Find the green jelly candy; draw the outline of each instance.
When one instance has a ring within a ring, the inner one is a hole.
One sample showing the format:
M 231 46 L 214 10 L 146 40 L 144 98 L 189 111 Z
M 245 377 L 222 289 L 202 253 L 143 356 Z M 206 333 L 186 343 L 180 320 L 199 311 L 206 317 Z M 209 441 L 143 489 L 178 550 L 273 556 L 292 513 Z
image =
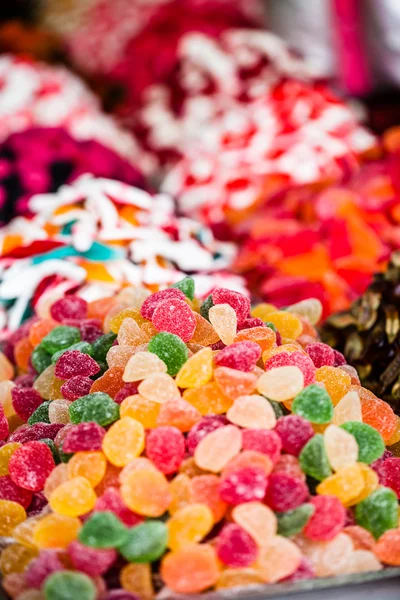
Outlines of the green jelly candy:
M 375 429 L 368 424 L 356 421 L 350 421 L 340 426 L 345 430 L 353 435 L 357 442 L 359 448 L 358 461 L 369 464 L 379 459 L 383 454 L 385 450 L 385 445 L 381 434 Z
M 60 463 L 60 457 L 59 452 L 56 445 L 55 445 L 54 441 L 48 438 L 44 438 L 40 440 L 40 442 L 44 443 L 48 446 L 52 453 L 55 463 L 58 464 Z M 73 455 L 74 454 L 69 455 L 72 457 Z
M 98 362 L 106 362 L 106 356 L 109 350 L 112 346 L 114 342 L 117 338 L 117 334 L 113 333 L 107 333 L 94 341 L 92 347 L 92 357 Z
M 332 420 L 334 408 L 330 397 L 326 390 L 313 383 L 302 390 L 295 398 L 292 405 L 292 412 L 306 419 L 312 423 L 321 424 L 329 423 Z
M 185 343 L 176 335 L 165 332 L 161 332 L 153 337 L 150 341 L 148 347 L 148 351 L 157 355 L 167 366 L 167 373 L 172 376 L 176 375 L 188 358 L 188 350 Z
M 356 522 L 363 527 L 372 533 L 377 540 L 386 530 L 397 528 L 398 524 L 398 499 L 396 494 L 392 489 L 385 487 L 380 487 L 369 495 L 366 499 L 359 503 L 356 508 L 355 513 Z
M 31 415 L 28 420 L 28 424 L 31 425 L 41 422 L 44 423 L 50 423 L 49 414 L 49 406 L 52 401 L 44 401 Z
M 323 434 L 317 434 L 311 438 L 303 448 L 299 456 L 300 466 L 303 472 L 317 480 L 321 481 L 332 474 L 331 468 L 328 459 L 325 449 Z
M 125 543 L 128 534 L 128 530 L 122 522 L 117 518 L 113 512 L 109 511 L 94 512 L 84 523 L 80 531 L 78 536 L 81 543 L 87 546 L 100 549 L 115 548 L 120 546 Z
M 278 524 L 278 534 L 287 537 L 291 537 L 301 532 L 315 511 L 315 507 L 309 503 L 305 503 L 296 508 L 295 509 L 280 513 L 276 513 Z
M 74 453 L 65 453 L 62 449 L 62 443 L 58 446 L 58 450 L 60 461 L 60 462 L 64 463 L 68 463 L 71 458 L 73 457 Z
M 277 329 L 275 325 L 271 322 L 265 322 L 265 325 L 270 328 L 275 332 L 277 331 Z
M 285 413 L 284 411 L 281 403 L 270 400 L 267 401 L 271 404 L 271 405 L 274 411 L 276 419 L 278 419 L 285 415 Z
M 126 540 L 118 549 L 124 558 L 130 562 L 141 563 L 146 563 L 158 560 L 162 555 L 166 548 L 168 540 L 168 527 L 161 521 L 154 520 L 145 522 L 130 529 Z
M 182 280 L 172 285 L 171 287 L 179 289 L 184 293 L 186 297 L 193 301 L 195 293 L 195 283 L 193 279 L 194 278 L 187 276 L 189 277 L 186 277 Z
M 62 570 L 51 574 L 46 578 L 43 589 L 45 600 L 95 600 L 97 593 L 95 586 L 90 577 L 82 573 L 74 571 Z
M 212 298 L 212 295 L 209 295 L 203 302 L 201 306 L 200 307 L 200 313 L 205 319 L 209 320 L 209 311 L 214 305 Z
M 42 340 L 40 344 L 48 353 L 52 355 L 62 349 L 66 349 L 80 341 L 80 332 L 78 328 L 66 326 L 58 326 L 48 333 Z
M 111 397 L 107 394 L 102 392 L 94 392 L 78 399 L 71 404 L 69 408 L 69 414 L 72 423 L 77 424 L 83 422 L 95 422 L 102 426 L 105 426 L 110 424 L 119 419 L 119 405 L 113 401 Z
M 93 350 L 92 345 L 85 341 L 81 341 L 67 348 L 62 349 L 52 355 L 51 360 L 52 363 L 56 363 L 61 356 L 67 351 L 77 350 L 85 354 L 91 355 Z
M 32 365 L 37 373 L 40 374 L 51 364 L 51 355 L 39 344 L 33 351 L 31 355 L 31 359 Z

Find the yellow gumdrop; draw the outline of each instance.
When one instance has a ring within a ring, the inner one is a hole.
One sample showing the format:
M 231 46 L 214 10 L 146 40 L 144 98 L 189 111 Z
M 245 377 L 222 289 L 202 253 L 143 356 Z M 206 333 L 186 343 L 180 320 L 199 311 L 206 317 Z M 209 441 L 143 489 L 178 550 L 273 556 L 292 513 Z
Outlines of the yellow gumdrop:
M 78 533 L 81 527 L 81 523 L 79 519 L 56 514 L 49 514 L 39 521 L 35 528 L 33 536 L 33 540 L 37 547 L 41 549 L 57 548 L 62 549 L 67 548 L 70 543 L 77 539 Z
M 29 548 L 18 543 L 13 543 L 8 546 L 2 551 L 0 561 L 0 573 L 4 576 L 14 573 L 23 573 L 25 569 L 31 560 L 37 557 L 38 553 L 37 549 Z
M 21 443 L 11 442 L 6 444 L 0 448 L 0 476 L 4 476 L 9 474 L 9 470 L 8 467 L 10 459 L 12 455 L 21 445 Z
M 171 515 L 173 515 L 178 511 L 189 504 L 190 504 L 191 500 L 191 480 L 186 474 L 182 473 L 176 476 L 171 482 L 169 488 L 171 496 L 171 502 L 168 510 Z
M 288 338 L 292 340 L 297 339 L 301 335 L 303 330 L 303 326 L 299 318 L 295 315 L 289 312 L 283 311 L 276 311 L 268 314 L 267 321 L 273 323 L 283 338 Z
M 277 308 L 273 305 L 269 303 L 260 303 L 255 306 L 255 307 L 251 309 L 251 316 L 255 318 L 259 318 L 265 322 L 266 322 L 270 321 L 268 317 L 270 313 L 273 313 L 277 311 Z
M 335 473 L 335 474 L 328 477 L 317 486 L 316 491 L 318 494 L 325 495 L 334 495 L 344 504 L 348 504 L 361 493 L 364 487 L 364 478 L 359 463 L 342 468 Z
M 186 546 L 200 541 L 208 534 L 212 527 L 214 522 L 213 514 L 206 504 L 190 504 L 178 510 L 167 523 L 168 529 L 168 546 L 173 550 L 178 550 Z
M 77 517 L 85 514 L 93 510 L 96 502 L 96 495 L 89 481 L 83 477 L 75 477 L 57 487 L 50 497 L 49 504 L 53 511 L 60 515 L 72 517 Z
M 22 522 L 15 527 L 12 534 L 13 539 L 23 545 L 32 548 L 37 548 L 33 538 L 34 532 L 37 525 L 40 519 L 37 515 Z
M 169 490 L 169 484 L 166 478 L 161 472 L 154 469 L 138 469 L 128 474 L 124 479 L 121 486 L 121 495 L 124 502 L 131 510 L 145 516 L 152 517 L 159 517 L 167 510 L 171 501 L 171 496 Z
M 111 332 L 118 334 L 120 328 L 124 319 L 128 318 L 132 318 L 137 322 L 139 326 L 146 321 L 141 315 L 139 310 L 134 309 L 130 308 L 125 308 L 113 316 L 109 321 L 108 325 Z
M 93 487 L 96 487 L 102 480 L 106 472 L 107 465 L 107 461 L 103 453 L 98 451 L 92 451 L 84 452 L 76 452 L 67 464 L 68 476 L 70 480 L 77 477 L 83 477 L 87 479 Z
M 201 350 L 189 358 L 187 362 L 181 368 L 176 377 L 176 383 L 179 388 L 194 388 L 202 386 L 206 384 L 211 380 L 213 372 L 213 353 L 210 347 L 206 347 Z
M 121 587 L 125 590 L 132 593 L 142 600 L 152 600 L 155 594 L 152 581 L 152 577 L 150 565 L 146 563 L 132 563 L 124 566 L 120 573 L 120 579 Z
M 252 585 L 259 585 L 263 583 L 263 579 L 254 568 L 249 567 L 247 568 L 228 568 L 222 572 L 216 584 L 216 589 L 226 589 L 238 587 L 242 587 Z
M 362 490 L 359 495 L 354 498 L 345 505 L 347 506 L 354 506 L 358 504 L 370 495 L 374 491 L 378 488 L 379 484 L 379 479 L 378 475 L 374 470 L 364 463 L 360 462 L 358 465 L 361 471 L 362 476 L 364 481 L 364 486 Z
M 120 417 L 130 417 L 138 421 L 146 428 L 155 428 L 157 425 L 157 420 L 160 410 L 161 405 L 158 403 L 145 398 L 139 394 L 131 396 L 124 399 L 120 406 Z
M 26 512 L 24 508 L 19 504 L 15 502 L 1 499 L 0 502 L 0 536 L 10 537 L 14 528 L 20 523 L 26 519 Z
M 8 380 L 0 382 L 0 404 L 3 408 L 5 416 L 8 418 L 15 415 L 15 411 L 13 407 L 12 400 L 11 391 L 15 385 L 13 381 Z
M 138 421 L 128 416 L 125 416 L 111 426 L 103 438 L 102 447 L 103 451 L 109 462 L 118 467 L 123 467 L 136 458 L 142 453 L 145 443 L 145 431 L 143 425 Z
M 351 377 L 344 371 L 335 367 L 329 366 L 324 366 L 316 370 L 315 378 L 317 382 L 322 382 L 325 386 L 326 390 L 330 396 L 333 404 L 336 405 L 347 393 L 350 389 L 351 383 Z
M 183 394 L 183 398 L 198 410 L 201 415 L 220 414 L 226 413 L 233 404 L 233 400 L 227 396 L 223 394 L 218 385 L 214 382 L 211 382 L 199 388 L 186 389 Z

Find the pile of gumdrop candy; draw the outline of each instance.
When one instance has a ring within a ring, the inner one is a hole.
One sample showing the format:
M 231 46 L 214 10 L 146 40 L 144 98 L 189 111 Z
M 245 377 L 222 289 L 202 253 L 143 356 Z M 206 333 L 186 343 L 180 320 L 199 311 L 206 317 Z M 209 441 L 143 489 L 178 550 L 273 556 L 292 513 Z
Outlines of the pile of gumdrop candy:
M 400 460 L 395 454 L 400 438 L 400 420 L 388 405 L 360 385 L 356 372 L 339 352 L 318 341 L 315 326 L 323 310 L 319 301 L 308 299 L 281 311 L 265 303 L 252 308 L 246 295 L 218 287 L 202 302 L 195 295 L 193 278 L 187 277 L 171 287 L 151 294 L 144 287 L 125 287 L 113 296 L 89 302 L 68 294 L 43 308 L 10 336 L 6 354 L 0 354 L 0 440 L 0 533 L 5 544 L 0 559 L 4 588 L 14 600 L 60 600 L 73 597 L 83 600 L 150 600 L 156 594 L 189 593 L 378 570 L 388 565 L 400 565 L 400 530 L 399 526 Z

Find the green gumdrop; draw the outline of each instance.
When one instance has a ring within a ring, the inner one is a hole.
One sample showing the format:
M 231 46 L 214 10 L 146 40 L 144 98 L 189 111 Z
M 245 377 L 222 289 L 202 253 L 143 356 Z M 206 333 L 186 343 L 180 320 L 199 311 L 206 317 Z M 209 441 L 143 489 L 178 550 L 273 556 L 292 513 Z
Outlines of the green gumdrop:
M 67 348 L 60 350 L 52 355 L 51 360 L 53 364 L 57 362 L 60 357 L 67 351 L 77 350 L 85 354 L 91 355 L 92 353 L 92 345 L 85 341 L 81 341 Z
M 282 405 L 283 404 L 275 401 L 269 400 L 268 401 L 271 405 L 274 411 L 276 419 L 278 419 L 285 415 Z
M 380 487 L 369 495 L 366 499 L 359 503 L 356 508 L 355 513 L 356 522 L 363 527 L 372 533 L 377 540 L 386 530 L 397 528 L 398 524 L 398 499 L 396 494 L 392 489 L 385 487 Z
M 48 438 L 44 438 L 40 440 L 40 441 L 48 446 L 52 453 L 55 464 L 59 464 L 60 462 L 60 457 L 59 452 L 56 445 L 55 445 L 54 441 Z M 72 458 L 73 454 L 71 454 Z
M 109 350 L 112 346 L 114 342 L 117 338 L 117 334 L 113 333 L 107 333 L 94 341 L 92 347 L 92 357 L 98 362 L 106 362 L 106 356 Z
M 209 295 L 203 302 L 200 307 L 200 312 L 201 316 L 202 316 L 209 321 L 209 311 L 214 305 L 212 298 L 212 295 Z
M 31 359 L 32 365 L 37 373 L 40 374 L 49 366 L 51 365 L 51 355 L 39 344 L 33 351 L 31 355 Z
M 49 407 L 52 401 L 44 401 L 31 415 L 28 420 L 28 424 L 31 425 L 41 422 L 44 423 L 50 423 L 49 414 Z
M 66 326 L 58 326 L 48 333 L 42 340 L 40 344 L 48 353 L 52 355 L 62 349 L 66 349 L 80 341 L 80 332 L 78 328 Z
M 271 322 L 265 322 L 265 325 L 270 328 L 275 332 L 277 331 L 277 329 L 275 325 Z
M 161 521 L 149 521 L 136 526 L 129 530 L 126 541 L 118 548 L 123 557 L 130 562 L 141 563 L 146 563 L 158 560 L 162 555 L 166 548 L 168 540 L 168 527 Z
M 150 341 L 148 347 L 148 351 L 157 355 L 167 366 L 167 373 L 172 376 L 176 375 L 188 358 L 188 349 L 184 342 L 176 335 L 165 332 L 161 332 L 154 336 Z
M 70 600 L 73 598 L 81 600 L 95 600 L 97 593 L 95 586 L 90 578 L 86 575 L 75 571 L 61 570 L 49 575 L 45 581 L 43 592 L 46 600 Z
M 300 466 L 303 472 L 317 480 L 321 481 L 332 474 L 331 468 L 326 454 L 323 435 L 321 434 L 316 434 L 309 440 L 302 450 L 299 457 Z
M 104 427 L 119 419 L 119 405 L 114 402 L 108 394 L 101 392 L 94 392 L 78 399 L 71 404 L 69 408 L 69 413 L 72 424 L 77 424 L 83 422 L 89 422 L 93 421 Z
M 295 398 L 292 405 L 292 412 L 306 419 L 312 423 L 321 424 L 329 423 L 332 420 L 334 409 L 331 399 L 326 390 L 313 383 L 302 390 Z
M 62 448 L 62 443 L 58 446 L 58 450 L 60 461 L 60 462 L 64 463 L 68 463 L 71 458 L 73 457 L 74 453 L 65 453 Z
M 195 283 L 192 277 L 187 276 L 182 280 L 172 285 L 171 287 L 179 289 L 184 293 L 186 297 L 193 301 L 195 293 Z
M 278 524 L 278 534 L 287 537 L 291 537 L 301 532 L 315 511 L 315 507 L 309 503 L 305 503 L 296 508 L 295 509 L 280 513 L 276 513 Z
M 100 549 L 115 548 L 125 543 L 128 534 L 128 530 L 125 526 L 116 516 L 113 512 L 109 511 L 94 512 L 84 523 L 78 535 L 80 542 L 87 546 Z
M 353 435 L 357 442 L 359 448 L 358 461 L 370 464 L 380 458 L 383 454 L 385 450 L 385 445 L 382 436 L 378 431 L 368 424 L 356 421 L 350 421 L 340 426 L 345 430 Z

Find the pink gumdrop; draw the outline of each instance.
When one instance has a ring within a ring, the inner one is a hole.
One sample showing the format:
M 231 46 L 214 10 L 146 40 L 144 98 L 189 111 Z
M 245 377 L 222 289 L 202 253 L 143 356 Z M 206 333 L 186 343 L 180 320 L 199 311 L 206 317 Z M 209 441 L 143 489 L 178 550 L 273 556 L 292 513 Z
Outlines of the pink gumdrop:
M 16 442 L 24 444 L 33 441 L 38 441 L 41 439 L 50 439 L 54 440 L 60 431 L 65 427 L 63 424 L 55 423 L 51 424 L 45 423 L 37 423 L 31 426 L 27 425 L 19 427 L 9 438 L 8 442 Z
M 278 419 L 275 429 L 276 433 L 279 435 L 282 442 L 282 447 L 284 451 L 295 456 L 298 456 L 304 446 L 314 435 L 314 431 L 309 421 L 298 415 L 288 415 Z
M 216 547 L 216 551 L 219 559 L 227 566 L 235 568 L 245 567 L 251 565 L 256 559 L 258 553 L 258 549 L 256 543 L 248 533 L 238 525 L 232 523 L 225 525 L 218 537 Z
M 84 321 L 80 322 L 79 327 L 81 334 L 81 340 L 87 342 L 91 344 L 96 340 L 103 335 L 103 331 L 101 325 L 101 321 L 97 319 L 89 319 Z
M 163 474 L 170 474 L 176 472 L 181 464 L 185 454 L 185 439 L 181 431 L 174 427 L 170 426 L 163 426 L 150 430 L 146 437 L 146 455 Z
M 296 508 L 306 501 L 309 495 L 308 487 L 305 482 L 286 473 L 281 472 L 271 474 L 268 480 L 268 485 L 265 498 L 265 502 L 275 511 L 282 512 Z
M 12 404 L 16 413 L 25 423 L 29 418 L 42 403 L 43 400 L 39 393 L 33 388 L 23 388 L 14 386 L 11 391 Z
M 94 359 L 87 354 L 85 354 L 77 350 L 71 350 L 63 353 L 57 361 L 55 368 L 55 375 L 57 378 L 66 380 L 79 375 L 88 377 L 96 374 L 100 371 L 100 367 Z
M 240 324 L 250 316 L 251 304 L 249 298 L 243 294 L 224 288 L 215 288 L 212 293 L 212 300 L 214 305 L 223 304 L 228 304 L 232 307 L 236 314 L 238 323 Z
M 62 322 L 69 319 L 85 319 L 87 315 L 87 302 L 78 296 L 70 295 L 59 299 L 52 305 L 50 310 L 52 318 L 58 322 Z
M 219 428 L 229 424 L 229 422 L 225 416 L 221 415 L 208 415 L 202 417 L 202 419 L 192 427 L 187 436 L 186 441 L 188 451 L 192 456 L 196 448 L 199 443 L 206 435 Z
M 222 477 L 219 489 L 220 498 L 227 503 L 233 505 L 237 505 L 245 502 L 260 501 L 264 498 L 267 487 L 267 476 L 265 472 L 262 468 L 249 466 L 232 470 Z
M 132 395 L 136 395 L 138 392 L 138 386 L 140 382 L 133 382 L 131 383 L 126 383 L 119 391 L 114 398 L 114 403 L 115 401 L 118 405 L 122 403 L 124 399 Z
M 400 458 L 392 456 L 384 460 L 383 464 L 381 468 L 381 476 L 383 485 L 390 487 L 400 498 Z
M 244 341 L 242 342 L 238 342 L 224 348 L 215 357 L 215 364 L 218 366 L 223 366 L 246 372 L 250 371 L 255 367 L 257 362 L 261 355 L 261 349 L 258 343 L 250 341 Z
M 267 371 L 273 368 L 285 366 L 297 366 L 302 371 L 304 378 L 304 385 L 307 386 L 314 382 L 316 369 L 311 359 L 308 355 L 301 352 L 280 352 L 269 359 L 265 364 L 265 370 Z
M 35 516 L 41 513 L 44 507 L 47 506 L 48 502 L 46 498 L 43 493 L 44 492 L 40 492 L 33 494 L 32 500 L 28 508 L 27 512 L 28 516 Z
M 196 327 L 197 321 L 192 310 L 185 301 L 178 299 L 170 299 L 164 301 L 157 305 L 152 316 L 152 322 L 155 328 L 159 331 L 167 332 L 179 336 L 184 342 L 188 342 L 193 336 Z
M 375 471 L 378 475 L 380 484 L 385 485 L 384 480 L 385 482 L 386 474 L 386 470 L 384 466 L 386 460 L 389 458 L 393 457 L 393 453 L 386 449 L 383 455 L 378 459 L 370 465 Z
M 303 533 L 306 537 L 314 541 L 327 541 L 333 539 L 342 530 L 345 525 L 346 519 L 346 509 L 337 497 L 328 495 L 321 495 L 310 498 L 310 503 L 314 506 L 315 511 L 304 528 Z
M 42 490 L 47 478 L 55 466 L 54 458 L 50 449 L 46 444 L 36 441 L 32 441 L 18 448 L 12 455 L 9 462 L 9 471 L 11 479 L 16 485 L 33 492 L 37 492 Z
M 151 320 L 154 312 L 158 305 L 165 301 L 169 301 L 174 299 L 178 299 L 185 302 L 186 297 L 184 293 L 177 288 L 169 288 L 154 293 L 146 298 L 141 307 L 141 316 L 146 319 Z
M 24 575 L 28 588 L 40 589 L 47 577 L 53 573 L 65 569 L 58 555 L 57 551 L 51 550 L 44 550 L 46 551 L 41 551 L 39 557 L 30 562 Z
M 326 344 L 318 342 L 315 342 L 306 346 L 306 351 L 309 356 L 313 362 L 315 367 L 318 368 L 328 365 L 329 366 L 334 366 L 335 362 L 335 356 L 334 352 L 332 348 Z
M 81 451 L 92 451 L 101 450 L 102 446 L 102 441 L 105 434 L 105 429 L 95 422 L 86 422 L 75 425 L 68 429 L 62 445 L 64 453 L 73 453 Z
M 94 511 L 111 511 L 127 526 L 131 527 L 143 522 L 144 518 L 129 509 L 124 503 L 117 488 L 113 487 L 110 487 L 97 499 Z
M 68 547 L 68 555 L 72 563 L 75 568 L 91 577 L 102 575 L 113 565 L 117 558 L 117 552 L 113 549 L 98 549 L 85 546 L 77 541 L 73 541 Z
M 66 381 L 61 387 L 61 391 L 65 399 L 73 401 L 85 395 L 89 394 L 93 381 L 89 377 L 81 375 L 75 375 Z
M 347 361 L 345 357 L 342 353 L 335 349 L 333 351 L 335 360 L 334 365 L 335 367 L 342 366 L 347 364 Z
M 259 429 L 247 429 L 243 431 L 243 442 L 242 446 L 243 450 L 254 450 L 267 455 L 271 460 L 275 464 L 279 459 L 282 447 L 282 443 L 280 438 L 276 431 Z
M 31 502 L 32 498 L 32 493 L 28 490 L 24 489 L 19 486 L 15 484 L 9 475 L 5 475 L 0 477 L 0 499 L 12 501 L 18 503 L 26 509 L 27 509 Z
M 250 317 L 239 323 L 237 327 L 237 331 L 240 331 L 244 329 L 250 329 L 256 327 L 264 327 L 265 325 L 264 320 L 263 322 L 260 318 L 254 317 Z
M 2 405 L 0 405 L 0 440 L 4 440 L 8 437 L 9 433 L 9 425 L 7 417 L 5 415 L 4 410 Z

